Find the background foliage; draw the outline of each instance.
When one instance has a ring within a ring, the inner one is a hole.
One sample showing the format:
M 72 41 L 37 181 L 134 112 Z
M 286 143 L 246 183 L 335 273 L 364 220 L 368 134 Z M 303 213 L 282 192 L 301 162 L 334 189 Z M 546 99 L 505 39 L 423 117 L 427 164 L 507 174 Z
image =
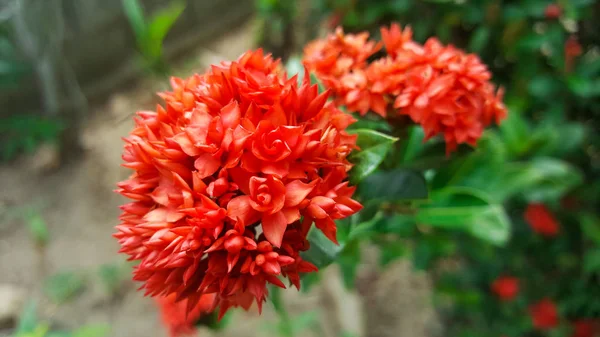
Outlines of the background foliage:
M 360 245 L 367 241 L 380 247 L 380 261 L 383 266 L 400 257 L 411 257 L 415 268 L 430 271 L 436 287 L 435 304 L 445 321 L 450 336 L 578 336 L 573 321 L 598 322 L 600 307 L 595 294 L 600 294 L 600 222 L 597 211 L 600 205 L 599 154 L 600 67 L 598 26 L 599 2 L 582 0 L 553 2 L 542 0 L 512 1 L 485 1 L 336 0 L 311 2 L 312 10 L 319 13 L 325 27 L 332 28 L 339 24 L 347 31 L 369 30 L 377 40 L 379 26 L 395 21 L 413 27 L 415 40 L 422 42 L 431 36 L 478 54 L 494 74 L 493 81 L 505 88 L 509 116 L 499 128 L 487 131 L 475 150 L 465 148 L 447 159 L 435 139 L 424 144 L 422 130 L 417 127 L 399 130 L 371 116 L 358 122 L 362 152 L 355 156 L 354 180 L 360 182 L 358 192 L 366 209 L 340 227 L 341 246 L 324 247 L 318 233 L 311 233 L 314 245 L 308 253 L 328 257 L 321 265 L 333 262 L 340 264 L 347 287 L 352 286 L 360 256 Z M 556 236 L 544 236 L 534 230 L 524 217 L 527 205 L 543 204 L 550 210 L 561 228 Z M 558 325 L 544 332 L 532 326 L 531 306 L 544 298 L 550 298 L 558 307 Z M 492 282 L 504 275 L 516 276 L 520 285 L 517 298 L 502 302 L 491 290 Z M 291 58 L 288 69 L 298 67 Z M 304 280 L 307 285 L 314 281 L 312 277 Z M 385 138 L 391 133 L 398 138 Z

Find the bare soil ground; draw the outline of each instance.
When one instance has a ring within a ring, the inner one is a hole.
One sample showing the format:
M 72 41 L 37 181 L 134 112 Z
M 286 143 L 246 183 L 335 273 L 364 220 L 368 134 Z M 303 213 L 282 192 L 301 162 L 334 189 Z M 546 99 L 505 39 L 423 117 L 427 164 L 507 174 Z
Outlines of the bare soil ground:
M 113 95 L 106 104 L 95 108 L 83 131 L 85 151 L 81 158 L 52 172 L 40 173 L 39 167 L 44 154 L 23 159 L 0 168 L 0 212 L 30 206 L 39 208 L 49 228 L 50 239 L 45 251 L 41 252 L 35 247 L 24 223 L 15 218 L 0 217 L 0 284 L 11 284 L 25 289 L 29 296 L 40 301 L 43 315 L 62 327 L 73 328 L 88 323 L 107 323 L 112 326 L 112 337 L 165 337 L 152 300 L 135 291 L 136 286 L 128 281 L 116 296 L 108 294 L 95 277 L 99 264 L 120 262 L 124 258 L 117 254 L 117 242 L 111 236 L 119 212 L 118 205 L 124 201 L 113 192 L 116 182 L 127 176 L 128 172 L 120 167 L 121 139 L 132 128 L 131 113 L 141 109 L 153 109 L 155 91 L 166 89 L 166 81 L 141 80 L 129 89 Z M 367 258 L 359 274 L 362 295 L 345 291 L 335 268 L 326 269 L 326 281 L 307 294 L 300 294 L 291 289 L 285 292 L 286 302 L 292 314 L 316 311 L 323 331 L 316 333 L 303 331 L 302 336 L 321 336 L 342 337 L 342 331 L 352 331 L 355 336 L 384 337 L 427 337 L 439 329 L 433 310 L 429 304 L 430 287 L 426 275 L 417 275 L 412 272 L 408 263 L 401 262 L 382 272 L 369 262 L 375 259 Z M 224 59 L 233 59 L 252 46 L 252 29 L 246 24 L 211 44 L 199 48 L 194 57 L 176 67 L 176 73 L 184 75 L 193 69 L 200 71 Z M 65 305 L 55 305 L 46 299 L 41 290 L 44 281 L 48 276 L 63 271 L 87 272 L 86 290 Z M 276 319 L 268 305 L 261 318 L 254 312 L 247 313 L 235 312 L 235 322 L 222 332 L 201 331 L 201 336 L 263 336 L 268 334 L 266 327 Z

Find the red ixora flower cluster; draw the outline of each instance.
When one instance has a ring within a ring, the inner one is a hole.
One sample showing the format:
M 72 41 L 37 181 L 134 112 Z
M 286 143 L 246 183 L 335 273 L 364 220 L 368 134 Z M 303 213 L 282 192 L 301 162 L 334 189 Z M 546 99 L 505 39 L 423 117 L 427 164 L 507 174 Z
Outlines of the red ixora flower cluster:
M 525 220 L 529 224 L 533 231 L 542 235 L 550 237 L 557 235 L 560 230 L 560 227 L 558 222 L 554 216 L 550 211 L 544 204 L 536 203 L 532 203 L 527 206 L 524 216 Z
M 121 222 L 115 234 L 123 252 L 139 262 L 134 271 L 134 280 L 142 282 L 147 295 L 164 296 L 175 294 L 177 300 L 187 299 L 190 309 L 206 294 L 215 294 L 213 309 L 220 306 L 220 317 L 231 307 L 249 308 L 255 298 L 260 309 L 267 296 L 267 283 L 286 288 L 280 277 L 288 278 L 299 289 L 299 274 L 316 271 L 316 267 L 300 257 L 300 252 L 309 249 L 307 234 L 313 223 L 332 241 L 336 241 L 336 219 L 346 218 L 363 207 L 352 198 L 355 188 L 348 186 L 347 171 L 352 167 L 346 157 L 356 148 L 356 137 L 344 131 L 355 119 L 327 102 L 328 92 L 318 94 L 318 86 L 310 84 L 309 76 L 305 76 L 302 84 L 280 71 L 280 63 L 259 51 L 245 53 L 236 61 L 214 66 L 206 73 L 185 79 L 171 79 L 172 91 L 160 94 L 167 104 L 152 111 L 138 111 L 135 128 L 125 140 L 123 166 L 134 170 L 130 178 L 118 184 L 118 192 L 133 201 L 122 206 Z
M 196 332 L 195 322 L 205 314 L 212 310 L 215 298 L 214 294 L 203 295 L 193 308 L 188 308 L 187 304 L 187 300 L 176 302 L 176 294 L 172 294 L 168 296 L 155 298 L 160 310 L 162 320 L 168 331 L 170 337 L 175 337 L 194 336 Z
M 398 24 L 392 24 L 390 28 L 381 28 L 382 40 L 388 54 L 369 63 L 368 59 L 381 48 L 382 44 L 371 41 L 367 32 L 356 35 L 346 34 L 339 28 L 325 40 L 318 40 L 306 45 L 303 63 L 335 94 L 337 104 L 344 105 L 350 111 L 363 115 L 370 111 L 391 119 L 397 115 L 406 115 L 423 127 L 427 139 L 439 134 L 443 135 L 448 153 L 455 150 L 459 144 L 465 143 L 475 146 L 485 127 L 494 122 L 499 124 L 506 114 L 506 109 L 502 101 L 503 91 L 497 89 L 490 83 L 491 73 L 476 55 L 469 54 L 451 45 L 443 45 L 437 38 L 430 38 L 422 45 L 413 41 L 410 26 L 402 30 Z

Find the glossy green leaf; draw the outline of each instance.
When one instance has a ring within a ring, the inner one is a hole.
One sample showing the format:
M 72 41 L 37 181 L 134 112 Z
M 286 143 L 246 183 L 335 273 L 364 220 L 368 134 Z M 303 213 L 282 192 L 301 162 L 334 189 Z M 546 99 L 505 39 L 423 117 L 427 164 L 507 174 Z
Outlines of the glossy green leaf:
M 465 188 L 448 188 L 432 195 L 433 204 L 423 207 L 418 211 L 415 217 L 417 223 L 439 228 L 464 231 L 469 233 L 474 236 L 495 245 L 502 245 L 506 243 L 510 235 L 510 222 L 502 206 L 498 204 L 489 203 L 491 198 L 481 191 Z
M 428 189 L 426 180 L 421 173 L 410 170 L 401 169 L 397 169 L 392 171 L 377 172 L 365 178 L 359 185 L 358 192 L 361 197 L 366 200 L 375 200 L 396 201 L 422 199 L 427 199 L 428 195 Z
M 376 131 L 361 129 L 359 130 L 352 130 L 352 133 L 358 135 L 357 145 L 360 147 L 360 151 L 352 154 L 350 160 L 355 164 L 351 172 L 351 180 L 355 183 L 359 182 L 374 171 L 381 164 L 392 147 L 397 138 Z
M 412 126 L 409 130 L 407 140 L 403 140 L 404 146 L 403 146 L 401 158 L 402 158 L 402 163 L 409 163 L 413 161 L 418 155 L 422 153 L 425 147 L 424 140 L 424 132 L 421 126 Z
M 372 114 L 368 114 L 367 116 L 361 117 L 357 117 L 357 122 L 353 123 L 348 127 L 348 131 L 364 129 L 369 130 L 373 130 L 381 132 L 390 132 L 392 129 L 390 125 L 387 121 L 382 118 L 378 116 L 372 116 Z
M 315 227 L 312 227 L 308 235 L 308 240 L 310 243 L 310 249 L 301 253 L 303 259 L 317 266 L 319 269 L 327 266 L 337 259 L 338 256 L 344 247 L 341 245 L 337 245 L 328 239 L 320 230 Z

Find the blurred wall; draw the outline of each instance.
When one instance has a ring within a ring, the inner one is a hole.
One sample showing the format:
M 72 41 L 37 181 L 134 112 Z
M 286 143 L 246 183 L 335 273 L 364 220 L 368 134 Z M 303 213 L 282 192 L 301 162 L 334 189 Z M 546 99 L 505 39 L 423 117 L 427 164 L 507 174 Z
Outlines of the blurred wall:
M 84 94 L 89 99 L 102 97 L 139 75 L 141 70 L 135 61 L 136 51 L 135 39 L 129 23 L 124 14 L 121 0 L 14 0 L 14 4 L 19 1 L 26 6 L 30 6 L 35 10 L 27 10 L 26 24 L 39 32 L 32 32 L 47 44 L 43 47 L 59 53 L 61 59 L 65 60 Z M 165 44 L 166 55 L 172 57 L 182 53 L 220 35 L 231 27 L 238 25 L 251 16 L 253 9 L 253 0 L 186 0 L 187 7 L 168 35 Z M 43 108 L 40 79 L 34 72 L 23 81 L 17 90 L 0 92 L 0 101 L 6 114 L 9 110 L 35 111 Z M 148 14 L 169 4 L 169 0 L 140 0 Z M 69 91 L 63 86 L 74 85 L 64 82 L 70 80 L 62 78 L 64 69 L 55 69 L 59 75 L 56 81 L 57 91 Z M 61 21 L 59 39 L 55 38 L 55 23 L 40 20 L 35 15 L 45 18 L 59 16 Z M 68 93 L 63 95 L 60 103 L 61 107 L 72 108 L 74 104 Z M 40 56 L 28 54 L 28 59 L 35 64 L 40 61 Z M 12 5 L 10 1 L 0 4 L 0 10 Z M 58 9 L 58 13 L 46 13 L 50 9 Z M 24 43 L 17 38 L 17 44 Z

